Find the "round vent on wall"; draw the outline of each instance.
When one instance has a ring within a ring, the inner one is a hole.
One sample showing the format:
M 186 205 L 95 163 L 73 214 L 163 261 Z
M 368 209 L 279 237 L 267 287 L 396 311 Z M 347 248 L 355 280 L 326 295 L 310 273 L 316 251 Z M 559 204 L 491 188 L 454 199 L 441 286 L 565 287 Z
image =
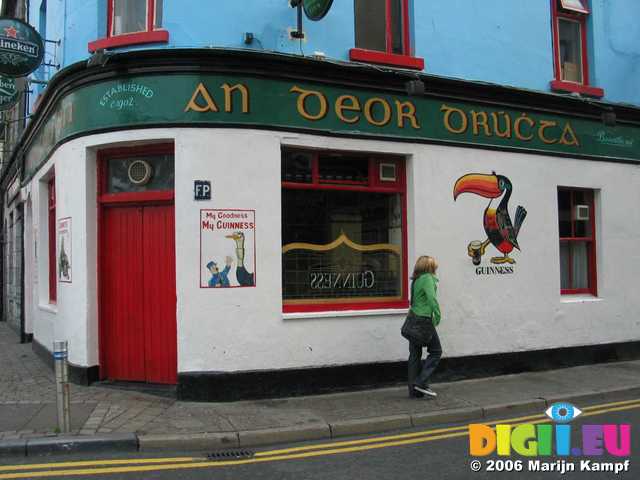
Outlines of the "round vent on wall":
M 146 185 L 150 180 L 153 174 L 153 170 L 151 165 L 147 161 L 141 160 L 135 160 L 129 165 L 128 170 L 128 177 L 130 182 L 136 185 L 141 186 Z

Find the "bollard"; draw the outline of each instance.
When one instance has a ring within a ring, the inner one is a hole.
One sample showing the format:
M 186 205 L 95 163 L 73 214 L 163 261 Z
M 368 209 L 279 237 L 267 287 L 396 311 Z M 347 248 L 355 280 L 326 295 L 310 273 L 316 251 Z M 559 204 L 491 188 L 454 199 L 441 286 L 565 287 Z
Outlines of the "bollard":
M 70 389 L 68 379 L 68 354 L 67 341 L 54 341 L 54 351 L 53 351 L 55 366 L 56 388 L 57 417 L 59 430 L 64 433 L 70 433 Z

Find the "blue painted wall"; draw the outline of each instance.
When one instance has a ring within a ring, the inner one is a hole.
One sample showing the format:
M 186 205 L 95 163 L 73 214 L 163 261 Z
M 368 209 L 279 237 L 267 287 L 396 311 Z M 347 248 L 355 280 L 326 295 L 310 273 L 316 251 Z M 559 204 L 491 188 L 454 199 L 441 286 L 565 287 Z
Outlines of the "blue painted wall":
M 551 32 L 551 4 L 548 0 L 412 0 L 414 34 L 416 55 L 425 59 L 425 72 L 431 74 L 507 85 L 522 88 L 549 92 L 549 82 L 554 78 Z M 329 14 L 320 23 L 304 19 L 305 41 L 289 40 L 287 28 L 295 28 L 296 15 L 284 0 L 165 0 L 163 27 L 170 32 L 169 45 L 148 45 L 126 49 L 205 47 L 246 48 L 308 56 L 320 50 L 329 58 L 348 62 L 348 50 L 354 46 L 353 0 L 336 0 Z M 640 0 L 591 0 L 592 13 L 589 22 L 591 84 L 605 89 L 605 101 L 640 104 Z M 47 0 L 47 38 L 64 40 L 57 55 L 63 66 L 88 58 L 87 44 L 106 35 L 107 0 Z M 29 21 L 38 29 L 41 0 L 30 0 Z M 252 32 L 256 40 L 250 46 L 243 43 L 244 32 Z

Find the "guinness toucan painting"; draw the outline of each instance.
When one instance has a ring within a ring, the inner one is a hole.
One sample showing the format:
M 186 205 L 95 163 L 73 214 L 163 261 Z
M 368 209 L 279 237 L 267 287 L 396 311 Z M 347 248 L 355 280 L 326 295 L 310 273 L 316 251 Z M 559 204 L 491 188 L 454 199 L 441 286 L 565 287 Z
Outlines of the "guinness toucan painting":
M 508 205 L 513 189 L 512 182 L 505 176 L 493 172 L 490 174 L 472 173 L 464 175 L 455 182 L 453 190 L 454 202 L 462 193 L 471 193 L 490 199 L 488 204 L 484 211 L 483 218 L 484 229 L 487 237 L 484 241 L 477 240 L 470 242 L 467 249 L 474 265 L 479 265 L 484 254 L 489 244 L 493 245 L 503 256 L 493 256 L 490 261 L 494 264 L 514 264 L 515 260 L 508 255 L 515 249 L 521 250 L 518 241 L 518 236 L 526 216 L 527 212 L 523 206 L 517 206 L 513 222 L 509 212 Z M 493 202 L 500 198 L 497 207 Z

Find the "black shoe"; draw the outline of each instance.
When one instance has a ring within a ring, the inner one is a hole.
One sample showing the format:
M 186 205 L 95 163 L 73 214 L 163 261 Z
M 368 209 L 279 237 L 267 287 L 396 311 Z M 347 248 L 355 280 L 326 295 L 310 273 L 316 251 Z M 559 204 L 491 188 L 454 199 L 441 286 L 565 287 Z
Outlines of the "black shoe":
M 423 398 L 424 396 L 424 394 L 415 390 L 416 389 L 411 389 L 409 393 L 409 397 L 412 398 Z
M 432 397 L 436 397 L 437 393 L 432 390 L 427 386 L 423 387 L 416 385 L 413 386 L 413 387 L 415 391 Z

